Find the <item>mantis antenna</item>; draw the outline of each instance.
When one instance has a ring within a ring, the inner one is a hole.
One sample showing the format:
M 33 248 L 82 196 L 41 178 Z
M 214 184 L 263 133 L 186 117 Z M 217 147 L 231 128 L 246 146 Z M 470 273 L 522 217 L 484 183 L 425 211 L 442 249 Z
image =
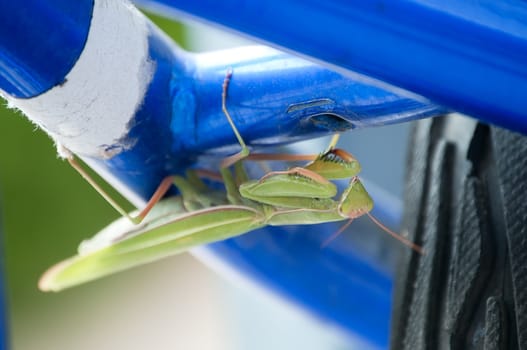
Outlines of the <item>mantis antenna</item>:
M 399 234 L 391 230 L 383 224 L 371 214 L 368 212 L 367 214 L 372 221 L 379 227 L 387 233 L 404 244 L 412 249 L 418 253 L 422 255 L 424 255 L 424 251 L 422 247 L 418 245 Z
M 399 234 L 391 230 L 371 214 L 367 212 L 368 217 L 381 229 L 388 234 L 397 240 L 421 255 L 424 255 L 425 253 L 422 247 L 418 245 Z M 339 228 L 339 230 L 334 233 L 329 237 L 322 243 L 321 248 L 325 248 L 328 245 L 347 229 L 351 224 L 355 220 L 350 218 L 343 226 Z

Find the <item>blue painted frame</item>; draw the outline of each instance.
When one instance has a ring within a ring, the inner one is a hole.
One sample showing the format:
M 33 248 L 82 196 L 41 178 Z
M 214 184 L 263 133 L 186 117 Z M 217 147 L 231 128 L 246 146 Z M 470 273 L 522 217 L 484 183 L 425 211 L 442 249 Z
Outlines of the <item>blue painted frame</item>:
M 66 0 L 45 2 L 37 0 L 25 0 L 22 2 L 2 1 L 0 15 L 0 81 L 0 88 L 12 96 L 27 98 L 35 96 L 63 82 L 64 77 L 74 65 L 84 46 L 88 33 L 94 0 L 81 0 L 73 2 Z
M 291 55 L 264 49 L 256 56 L 244 51 L 223 51 L 201 56 L 190 55 L 167 42 L 152 26 L 149 35 L 149 58 L 156 62 L 157 69 L 142 106 L 135 116 L 136 125 L 128 136 L 137 139 L 135 147 L 109 160 L 88 159 L 91 165 L 108 170 L 134 193 L 146 199 L 165 174 L 179 172 L 198 161 L 203 164 L 233 151 L 237 144 L 220 110 L 221 83 L 227 67 L 233 67 L 235 72 L 229 92 L 229 109 L 251 147 L 259 148 L 354 128 L 404 121 L 438 114 L 446 110 L 428 102 L 427 98 L 485 120 L 523 132 L 527 131 L 524 112 L 527 102 L 523 97 L 526 85 L 526 4 L 517 1 L 483 2 L 463 4 L 453 1 L 422 1 L 380 2 L 332 0 L 321 3 L 312 1 L 262 2 L 196 0 L 190 1 L 137 1 L 153 9 L 170 9 L 162 13 L 184 13 L 205 18 L 330 65 L 334 69 L 328 69 Z M 263 230 L 210 246 L 208 250 L 228 264 L 362 338 L 375 347 L 387 347 L 391 278 L 380 260 L 360 254 L 354 244 L 348 243 L 320 250 L 320 244 L 334 228 L 328 225 L 311 230 L 294 228 Z M 44 16 L 34 0 L 25 6 L 8 1 L 1 5 L 20 18 L 40 18 L 33 26 L 12 22 L 10 27 L 0 27 L 0 89 L 15 97 L 34 97 L 60 84 L 82 50 L 88 30 L 92 1 L 48 0 Z M 380 214 L 396 221 L 398 209 L 379 200 Z M 38 43 L 35 56 L 27 54 L 30 43 Z M 50 65 L 41 58 L 48 54 L 55 58 Z
M 212 0 L 180 1 L 175 0 L 134 0 L 140 5 L 167 16 L 189 17 L 207 22 L 324 63 L 345 74 L 374 78 L 384 86 L 390 85 L 398 91 L 402 89 L 427 98 L 449 108 L 506 128 L 527 134 L 527 100 L 524 93 L 527 89 L 527 3 L 516 0 L 493 1 L 419 0 L 396 1 L 330 0 L 324 2 L 311 0 L 263 1 L 223 0 L 219 2 Z

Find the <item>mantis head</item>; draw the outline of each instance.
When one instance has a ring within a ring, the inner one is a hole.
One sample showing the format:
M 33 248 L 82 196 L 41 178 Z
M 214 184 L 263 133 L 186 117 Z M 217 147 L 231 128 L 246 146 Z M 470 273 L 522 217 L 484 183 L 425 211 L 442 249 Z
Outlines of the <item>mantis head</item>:
M 358 177 L 354 176 L 350 181 L 348 188 L 343 192 L 337 209 L 340 215 L 352 219 L 357 218 L 371 211 L 373 207 L 373 201 L 361 182 Z
M 373 201 L 361 182 L 358 177 L 354 176 L 350 181 L 348 188 L 343 193 L 337 208 L 340 215 L 349 218 L 349 222 L 345 225 L 335 234 L 330 237 L 322 246 L 326 245 L 345 229 L 354 219 L 366 214 L 377 226 L 390 235 L 423 256 L 424 252 L 422 247 L 412 242 L 406 238 L 392 231 L 384 225 L 372 215 L 369 213 L 373 208 Z

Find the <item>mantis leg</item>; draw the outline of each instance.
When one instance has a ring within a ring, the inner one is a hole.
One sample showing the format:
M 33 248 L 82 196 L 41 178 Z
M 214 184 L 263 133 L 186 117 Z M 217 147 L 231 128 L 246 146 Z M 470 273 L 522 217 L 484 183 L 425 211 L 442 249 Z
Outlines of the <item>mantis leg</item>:
M 193 170 L 189 170 L 187 173 L 187 179 L 180 176 L 174 176 L 173 179 L 174 184 L 181 194 L 184 206 L 187 211 L 193 211 L 218 205 L 223 205 L 229 203 L 223 191 L 217 191 L 207 186 L 200 180 L 198 175 Z
M 336 149 L 331 149 L 318 156 L 314 161 L 303 167 L 296 167 L 286 171 L 277 171 L 268 173 L 258 181 L 250 181 L 239 185 L 239 191 L 243 197 L 262 203 L 282 207 L 319 209 L 327 207 L 330 203 L 326 200 L 336 195 L 337 187 L 327 179 L 334 179 L 354 177 L 360 170 L 360 165 L 356 159 L 344 150 Z
M 349 219 L 343 226 L 339 228 L 339 230 L 335 232 L 329 237 L 321 244 L 321 248 L 325 248 L 328 245 L 341 234 L 350 226 L 354 219 Z
M 299 167 L 295 167 L 285 171 L 274 171 L 267 174 L 262 177 L 259 181 L 260 183 L 264 182 L 268 178 L 278 175 L 300 175 L 322 184 L 328 184 L 330 183 L 327 179 L 315 172 L 308 169 L 303 168 Z
M 128 218 L 132 222 L 136 224 L 140 223 L 148 213 L 154 206 L 166 193 L 172 184 L 173 182 L 173 177 L 169 176 L 164 179 L 163 180 L 147 203 L 144 209 L 142 209 L 138 215 L 133 217 L 128 214 L 95 180 L 81 165 L 72 154 L 67 159 L 69 163 L 92 187 L 116 210 L 123 216 Z
M 199 169 L 194 169 L 187 171 L 186 175 L 188 180 L 196 187 L 201 188 L 206 188 L 206 186 L 201 179 L 207 179 L 212 180 L 218 182 L 223 182 L 223 179 L 220 173 L 206 169 L 202 169 L 198 168 Z
M 209 189 L 198 179 L 202 186 L 195 186 L 197 177 L 192 175 L 192 171 L 186 172 L 191 179 L 187 180 L 180 176 L 168 176 L 164 178 L 145 206 L 136 216 L 132 216 L 125 211 L 88 173 L 76 159 L 72 156 L 67 159 L 72 167 L 77 170 L 86 181 L 113 207 L 123 216 L 127 218 L 134 224 L 140 224 L 152 209 L 166 194 L 172 185 L 176 186 L 182 195 L 186 210 L 193 210 L 208 207 L 214 204 L 225 204 L 224 201 L 217 200 L 217 203 L 212 203 L 211 199 L 215 196 L 203 196 L 199 194 L 206 192 L 208 195 Z
M 340 134 L 336 133 L 337 134 L 334 134 L 328 146 L 327 151 L 327 152 L 331 150 L 335 149 L 336 145 L 338 142 L 340 138 Z
M 316 173 L 327 179 L 336 179 L 349 178 L 356 175 L 360 172 L 361 168 L 360 164 L 354 156 L 345 150 L 336 148 L 331 148 L 329 149 L 321 154 L 311 155 L 270 154 L 264 153 L 250 154 L 244 159 L 252 161 L 311 161 L 303 167 Z
M 213 204 L 209 200 L 208 196 L 200 196 L 200 190 L 208 190 L 195 174 L 199 176 L 199 173 L 194 173 L 190 170 L 187 174 L 188 181 L 180 176 L 170 176 L 164 179 L 146 206 L 140 213 L 137 218 L 131 218 L 135 223 L 138 219 L 140 223 L 153 207 L 166 193 L 170 187 L 171 183 L 174 183 L 182 195 L 186 206 L 188 210 L 194 210 L 200 207 L 207 207 Z M 233 72 L 230 68 L 226 74 L 222 87 L 222 109 L 239 143 L 242 148 L 240 152 L 222 160 L 221 165 L 221 174 L 227 190 L 228 197 L 232 203 L 239 203 L 240 196 L 235 182 L 227 168 L 238 162 L 249 155 L 249 150 L 235 125 L 229 112 L 226 104 L 228 88 Z M 240 164 L 237 168 L 237 177 L 241 177 L 243 181 L 246 181 L 247 177 Z
M 221 163 L 221 175 L 227 191 L 227 196 L 234 205 L 240 202 L 240 197 L 236 183 L 232 177 L 228 168 L 234 164 L 245 158 L 249 155 L 249 149 L 245 143 L 227 108 L 227 93 L 232 76 L 232 68 L 227 71 L 223 81 L 221 97 L 221 103 L 222 109 L 241 147 L 241 151 L 231 156 L 224 158 Z M 186 207 L 190 210 L 197 209 L 195 205 L 198 201 L 201 207 L 209 207 L 211 203 L 203 203 L 195 188 L 203 188 L 204 184 L 198 179 L 187 172 L 188 181 L 179 176 L 169 176 L 163 180 L 145 208 L 138 214 L 139 223 L 154 206 L 166 193 L 170 187 L 170 181 L 173 181 L 176 186 L 181 193 Z M 243 177 L 243 181 L 247 181 L 247 176 L 240 165 L 236 167 L 237 173 L 237 177 Z M 198 186 L 192 186 L 196 184 L 196 180 L 199 180 Z
M 337 194 L 337 189 L 335 185 L 323 177 L 309 170 L 302 168 L 294 168 L 287 171 L 281 171 L 273 172 L 261 178 L 263 179 L 246 182 L 239 186 L 239 191 L 242 196 L 256 202 L 279 207 L 294 208 L 321 209 L 325 209 L 332 206 L 333 200 L 330 198 Z
M 174 182 L 174 176 L 166 176 L 162 181 L 146 205 L 135 218 L 131 218 L 134 223 L 140 223 L 146 216 L 151 210 L 167 192 L 171 186 Z M 140 220 L 137 222 L 135 221 Z
M 227 168 L 249 155 L 249 150 L 245 143 L 234 122 L 227 108 L 227 103 L 226 105 L 228 87 L 230 83 L 232 76 L 233 72 L 231 68 L 229 68 L 224 79 L 222 87 L 222 109 L 239 143 L 242 148 L 240 152 L 231 156 L 224 158 L 221 164 L 221 168 Z
M 232 203 L 238 203 L 240 198 L 236 184 L 227 168 L 237 163 L 249 155 L 249 150 L 237 128 L 233 121 L 226 104 L 228 88 L 233 72 L 230 68 L 226 74 L 222 87 L 222 109 L 239 143 L 242 148 L 240 152 L 222 160 L 221 165 L 221 175 L 225 184 L 228 196 Z M 139 219 L 142 220 L 151 209 L 166 193 L 170 187 L 169 181 L 172 180 L 183 196 L 185 205 L 190 210 L 197 209 L 194 204 L 197 202 L 203 207 L 209 206 L 213 203 L 204 203 L 200 198 L 199 194 L 192 185 L 196 183 L 197 178 L 187 174 L 189 181 L 179 176 L 172 176 L 165 178 L 149 201 L 146 207 L 140 212 Z M 240 165 L 237 169 L 238 177 L 243 177 L 244 181 L 247 177 Z M 200 180 L 198 188 L 202 188 L 204 185 Z

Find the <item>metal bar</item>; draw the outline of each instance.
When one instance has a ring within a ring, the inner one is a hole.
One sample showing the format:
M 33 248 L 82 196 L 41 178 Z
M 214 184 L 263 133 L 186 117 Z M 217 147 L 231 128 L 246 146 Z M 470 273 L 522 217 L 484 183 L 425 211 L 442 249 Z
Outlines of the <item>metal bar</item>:
M 311 62 L 264 47 L 250 47 L 198 55 L 188 54 L 174 45 L 148 21 L 118 2 L 100 0 L 95 10 L 79 7 L 78 11 L 93 13 L 90 34 L 75 66 L 57 81 L 63 82 L 31 99 L 17 98 L 4 90 L 4 96 L 50 134 L 58 144 L 81 156 L 137 203 L 149 196 L 167 173 L 180 173 L 204 154 L 224 155 L 238 145 L 221 109 L 221 84 L 227 68 L 235 69 L 227 103 L 236 122 L 250 146 L 274 145 L 370 125 L 380 125 L 440 114 L 444 109 L 425 102 L 420 102 L 392 93 L 323 68 Z M 50 26 L 64 27 L 64 17 L 53 17 Z M 48 51 L 73 50 L 54 47 L 61 41 L 48 41 Z M 51 70 L 47 75 L 57 75 L 55 66 L 36 66 L 35 69 Z M 33 41 L 18 40 L 18 45 L 24 46 Z
M 188 16 L 227 28 L 283 49 L 324 62 L 336 70 L 351 75 L 361 74 L 382 81 L 381 86 L 390 85 L 424 97 L 455 110 L 494 124 L 527 133 L 526 100 L 527 83 L 527 2 L 513 0 L 499 1 L 487 0 L 475 2 L 428 0 L 374 2 L 362 0 L 342 0 L 316 1 L 293 0 L 284 2 L 279 0 L 259 1 L 225 0 L 219 2 L 211 0 L 181 1 L 170 0 L 136 0 L 136 3 L 155 11 L 161 9 L 163 15 Z
M 12 96 L 26 98 L 35 96 L 63 82 L 64 77 L 75 63 L 83 48 L 87 37 L 93 4 L 93 0 L 63 1 L 52 1 L 24 0 L 23 2 L 7 1 L 1 1 L 0 22 L 0 88 Z
M 173 111 L 180 116 L 189 115 L 192 119 L 184 118 L 174 119 L 171 125 L 174 131 L 174 139 L 181 143 L 181 147 L 195 155 L 220 148 L 225 156 L 225 145 L 233 145 L 237 149 L 237 142 L 221 108 L 221 86 L 226 71 L 232 68 L 233 74 L 228 92 L 228 107 L 245 140 L 256 147 L 275 145 L 302 139 L 371 126 L 391 124 L 440 114 L 445 110 L 429 103 L 419 102 L 353 79 L 303 59 L 264 46 L 251 46 L 196 55 L 193 62 L 194 69 L 188 83 L 178 83 L 173 89 L 181 111 Z M 192 133 L 188 133 L 189 125 L 196 125 Z M 190 104 L 195 109 L 193 113 L 189 113 Z

